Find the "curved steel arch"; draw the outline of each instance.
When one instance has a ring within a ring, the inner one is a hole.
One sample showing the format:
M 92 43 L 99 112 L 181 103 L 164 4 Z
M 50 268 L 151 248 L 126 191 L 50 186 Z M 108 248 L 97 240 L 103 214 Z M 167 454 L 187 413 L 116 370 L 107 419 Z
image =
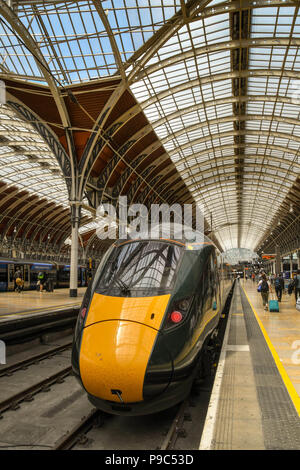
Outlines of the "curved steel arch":
M 72 180 L 72 164 L 70 159 L 63 147 L 56 136 L 50 128 L 43 122 L 39 118 L 36 114 L 27 107 L 18 101 L 17 102 L 14 97 L 13 100 L 9 99 L 6 103 L 13 109 L 24 119 L 30 122 L 33 128 L 35 128 L 38 133 L 49 147 L 57 160 L 60 167 L 63 173 L 69 194 L 71 194 Z M 18 144 L 22 146 L 22 143 Z
M 194 124 L 188 127 L 185 127 L 173 133 L 168 137 L 162 140 L 163 146 L 170 141 L 190 132 L 207 127 L 224 123 L 228 123 L 241 120 L 246 122 L 249 121 L 260 121 L 258 122 L 269 121 L 283 123 L 287 123 L 296 126 L 300 126 L 299 120 L 297 119 L 290 118 L 278 116 L 276 114 L 272 115 L 267 114 L 263 115 L 245 114 L 247 115 L 233 115 L 215 119 L 210 120 L 200 123 Z M 244 132 L 248 132 L 248 130 Z
M 242 103 L 255 102 L 261 102 L 280 103 L 298 106 L 293 100 L 293 98 L 289 98 L 285 96 L 275 95 L 247 95 L 239 97 L 232 96 L 216 99 L 195 104 L 182 108 L 179 110 L 172 112 L 166 116 L 161 118 L 158 120 L 153 122 L 154 129 L 172 120 L 190 113 L 201 110 L 207 108 L 220 106 L 226 104 Z
M 38 45 L 15 13 L 4 0 L 0 0 L 0 13 L 5 19 L 16 33 L 22 40 L 26 47 L 30 52 L 47 83 L 55 101 L 62 123 L 64 127 L 69 150 L 71 166 L 71 175 L 75 176 L 73 163 L 74 149 L 74 144 L 71 133 L 67 131 L 71 126 L 69 117 L 64 100 L 54 80 L 46 62 L 45 62 L 44 58 L 39 49 Z
M 188 143 L 181 146 L 180 150 L 184 150 L 200 143 L 211 142 L 216 139 L 220 139 L 228 137 L 241 136 L 249 136 L 249 135 L 269 137 L 276 137 L 288 140 L 292 140 L 300 143 L 300 137 L 296 136 L 290 136 L 289 134 L 281 132 L 258 130 L 249 130 L 245 131 L 241 130 L 239 131 L 229 131 L 217 133 L 213 134 L 213 139 L 209 136 L 201 137 L 203 138 L 196 139 Z M 179 153 L 175 150 L 168 152 L 171 157 L 177 153 Z M 212 149 L 218 148 L 218 146 L 213 146 L 205 151 L 209 152 L 211 148 Z M 250 142 L 244 145 L 252 145 L 252 143 Z M 243 144 L 239 147 L 244 146 Z
M 136 80 L 142 80 L 146 75 L 147 79 L 152 74 L 164 68 L 170 67 L 191 58 L 198 57 L 202 55 L 206 55 L 210 53 L 226 51 L 238 48 L 259 47 L 291 46 L 298 47 L 300 46 L 300 40 L 296 38 L 291 39 L 282 37 L 277 38 L 265 37 L 260 38 L 242 38 L 238 40 L 234 39 L 230 39 L 226 41 L 209 44 L 188 50 L 175 55 L 173 55 L 157 63 L 152 64 L 145 68 L 140 72 L 136 78 Z
M 268 69 L 252 69 L 248 70 L 225 72 L 209 76 L 198 78 L 167 89 L 156 94 L 155 97 L 149 98 L 140 104 L 144 110 L 148 107 L 159 102 L 168 97 L 195 87 L 200 87 L 205 84 L 212 83 L 225 80 L 232 80 L 237 78 L 262 77 L 281 77 L 281 70 L 273 69 L 272 70 Z M 297 80 L 299 76 L 297 72 L 285 70 L 283 76 Z

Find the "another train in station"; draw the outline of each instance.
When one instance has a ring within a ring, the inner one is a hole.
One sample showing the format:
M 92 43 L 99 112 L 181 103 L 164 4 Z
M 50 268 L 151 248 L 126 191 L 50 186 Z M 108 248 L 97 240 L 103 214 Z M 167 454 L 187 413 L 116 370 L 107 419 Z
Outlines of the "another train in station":
M 88 287 L 78 317 L 72 349 L 72 365 L 74 373 L 85 390 L 91 403 L 99 409 L 112 414 L 135 415 L 151 414 L 173 406 L 186 398 L 202 364 L 201 359 L 212 336 L 216 331 L 227 298 L 232 288 L 234 277 L 230 266 L 224 260 L 213 243 L 206 237 L 202 244 L 191 244 L 183 240 L 149 239 L 118 241 L 107 251 L 99 265 L 93 280 Z
M 29 262 L 22 260 L 10 260 L 0 259 L 0 292 L 13 291 L 15 288 L 14 275 L 18 268 L 21 271 L 24 282 L 23 290 L 31 290 L 36 289 L 38 278 L 38 272 L 45 272 L 47 279 L 51 279 L 54 288 L 67 288 L 70 284 L 70 265 L 61 265 L 56 263 L 36 262 Z M 83 287 L 87 285 L 87 268 L 84 266 L 78 266 L 78 286 Z

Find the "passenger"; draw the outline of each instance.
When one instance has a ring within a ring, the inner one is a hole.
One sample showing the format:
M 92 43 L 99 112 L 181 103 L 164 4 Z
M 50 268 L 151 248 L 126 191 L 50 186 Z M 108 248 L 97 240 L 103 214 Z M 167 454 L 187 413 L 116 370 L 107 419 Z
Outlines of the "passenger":
M 252 277 L 252 281 L 255 282 L 255 274 L 253 272 Z
M 282 293 L 284 289 L 284 281 L 281 274 L 280 274 L 276 276 L 275 281 L 275 289 L 277 297 L 279 302 L 281 302 L 282 297 Z
M 40 288 L 40 292 L 42 292 L 44 288 L 44 286 L 46 282 L 46 274 L 43 272 L 39 272 L 38 277 L 38 281 Z
M 295 296 L 296 302 L 297 304 L 297 300 L 300 295 L 300 269 L 298 269 L 297 272 L 296 276 L 294 277 L 295 287 Z
M 272 288 L 270 281 L 269 282 L 265 273 L 264 272 L 261 276 L 261 279 L 258 284 L 258 289 L 261 293 L 263 304 L 265 310 L 268 310 L 268 304 L 269 292 L 273 293 Z
M 23 287 L 23 283 L 22 274 L 20 268 L 17 268 L 17 270 L 14 275 L 15 287 L 15 289 L 13 289 L 19 293 L 20 293 Z

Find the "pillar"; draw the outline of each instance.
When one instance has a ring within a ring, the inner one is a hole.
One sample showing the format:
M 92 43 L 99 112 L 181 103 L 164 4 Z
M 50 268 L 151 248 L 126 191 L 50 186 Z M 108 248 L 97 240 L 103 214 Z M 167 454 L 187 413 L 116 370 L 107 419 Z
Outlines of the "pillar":
M 70 288 L 69 293 L 70 297 L 77 297 L 78 281 L 78 242 L 79 228 L 81 207 L 75 204 L 71 206 L 71 222 L 72 226 L 71 241 L 71 251 L 70 274 Z
M 298 266 L 298 270 L 300 270 L 300 251 L 298 251 L 297 254 Z
M 276 246 L 276 258 L 275 262 L 276 274 L 278 274 L 283 271 L 282 266 L 280 251 L 279 246 Z
M 290 254 L 290 277 L 292 277 L 293 267 L 293 254 Z

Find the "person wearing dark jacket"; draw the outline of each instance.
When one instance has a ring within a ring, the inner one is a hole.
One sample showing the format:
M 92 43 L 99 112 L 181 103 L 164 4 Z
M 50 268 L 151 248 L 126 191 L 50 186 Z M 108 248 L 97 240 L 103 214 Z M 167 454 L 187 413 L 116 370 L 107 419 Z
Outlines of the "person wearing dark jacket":
M 298 268 L 297 273 L 298 274 L 294 277 L 295 287 L 295 297 L 297 303 L 297 300 L 300 295 L 300 271 Z
M 275 284 L 275 289 L 277 297 L 279 302 L 281 302 L 282 297 L 282 293 L 284 289 L 284 281 L 281 274 L 280 274 L 276 276 L 274 284 Z

